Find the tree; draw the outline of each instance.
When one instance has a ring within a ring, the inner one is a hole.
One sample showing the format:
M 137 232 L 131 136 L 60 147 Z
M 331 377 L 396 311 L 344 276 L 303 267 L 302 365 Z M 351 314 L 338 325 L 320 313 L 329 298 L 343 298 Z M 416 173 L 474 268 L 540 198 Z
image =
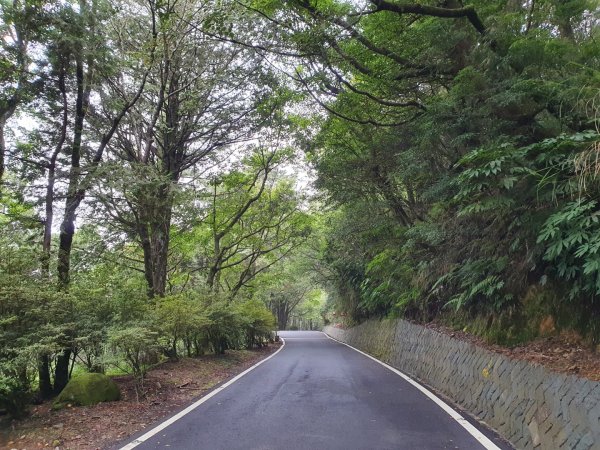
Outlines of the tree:
M 170 232 L 173 216 L 174 200 L 182 177 L 194 178 L 213 165 L 221 156 L 217 153 L 252 138 L 270 117 L 271 111 L 266 99 L 270 96 L 268 75 L 260 66 L 260 59 L 236 47 L 218 42 L 203 33 L 202 25 L 210 16 L 211 11 L 199 3 L 195 5 L 174 1 L 163 3 L 159 13 L 158 32 L 161 47 L 157 50 L 159 61 L 149 78 L 153 88 L 145 92 L 126 121 L 126 125 L 118 130 L 112 156 L 116 165 L 125 162 L 122 186 L 107 181 L 115 190 L 111 192 L 99 192 L 98 196 L 121 224 L 129 231 L 136 235 L 144 254 L 144 265 L 150 296 L 163 296 L 166 290 Z
M 147 59 L 142 61 L 142 77 L 134 79 L 137 84 L 129 85 L 107 83 L 108 87 L 113 87 L 117 95 L 118 103 L 115 109 L 106 108 L 109 124 L 105 131 L 100 133 L 99 142 L 87 161 L 86 174 L 81 170 L 82 151 L 89 149 L 83 143 L 85 121 L 92 106 L 90 102 L 93 87 L 99 74 L 111 73 L 110 68 L 101 65 L 102 58 L 106 56 L 106 36 L 99 31 L 106 28 L 106 24 L 98 23 L 102 12 L 106 13 L 107 4 L 99 0 L 92 0 L 91 5 L 85 0 L 80 0 L 77 21 L 77 40 L 73 50 L 73 58 L 75 66 L 75 103 L 71 144 L 69 148 L 70 164 L 66 197 L 59 242 L 57 271 L 59 284 L 64 288 L 68 286 L 70 279 L 70 261 L 77 211 L 86 195 L 90 181 L 102 159 L 106 148 L 110 142 L 124 117 L 140 98 L 145 88 L 149 72 L 154 63 L 157 41 L 156 6 L 154 2 L 148 3 L 148 10 L 144 11 L 143 18 L 147 18 L 150 23 L 150 36 L 144 41 Z M 124 70 L 126 66 L 122 65 L 120 70 Z M 136 45 L 131 41 L 128 45 Z
M 38 92 L 42 84 L 42 80 L 37 71 L 31 72 L 30 67 L 33 58 L 31 54 L 31 46 L 41 40 L 46 17 L 42 7 L 43 2 L 39 1 L 30 2 L 26 1 L 14 0 L 10 2 L 4 2 L 0 4 L 0 22 L 3 27 L 5 37 L 0 44 L 0 89 L 1 93 L 0 98 L 0 190 L 5 171 L 7 151 L 5 131 L 7 123 L 15 113 L 20 105 L 29 102 Z
M 269 175 L 277 164 L 285 157 L 285 153 L 278 154 L 277 150 L 267 153 L 263 148 L 258 150 L 248 159 L 246 172 L 234 171 L 221 179 L 213 181 L 213 191 L 206 222 L 210 230 L 210 243 L 207 285 L 216 292 L 220 289 L 222 272 L 228 271 L 236 274 L 237 279 L 224 279 L 228 290 L 232 297 L 260 273 L 266 270 L 299 245 L 307 235 L 309 225 L 306 217 L 299 209 L 299 200 L 291 188 L 290 184 L 283 181 L 277 181 L 268 184 Z
M 71 253 L 77 212 L 102 157 L 104 151 L 121 120 L 144 89 L 145 78 L 138 85 L 116 88 L 110 77 L 122 76 L 110 64 L 118 64 L 106 43 L 108 39 L 106 29 L 110 28 L 108 3 L 80 1 L 76 7 L 71 3 L 64 3 L 32 17 L 44 20 L 45 30 L 38 44 L 43 55 L 37 62 L 45 88 L 35 101 L 39 111 L 30 113 L 39 121 L 39 127 L 28 134 L 31 143 L 20 146 L 28 151 L 22 156 L 15 155 L 14 159 L 21 162 L 27 178 L 32 181 L 46 172 L 46 180 L 42 196 L 45 207 L 44 228 L 42 243 L 42 272 L 49 278 L 55 198 L 59 195 L 55 188 L 57 179 L 62 176 L 63 155 L 67 152 L 70 166 L 66 191 L 60 193 L 65 199 L 65 207 L 61 227 L 56 273 L 61 289 L 67 289 L 70 282 Z M 64 333 L 64 350 L 56 358 L 53 393 L 60 392 L 70 377 L 69 367 L 73 354 L 71 346 L 76 336 Z M 95 152 L 86 144 L 86 140 L 96 143 L 93 127 L 105 123 L 100 115 L 90 113 L 96 106 L 91 98 L 112 91 L 116 95 L 114 107 L 106 105 L 104 111 L 109 115 L 107 131 L 100 133 Z M 40 387 L 44 398 L 50 395 L 49 355 L 41 355 L 40 370 Z M 24 12 L 30 14 L 40 5 L 36 3 L 24 7 Z M 120 69 L 125 70 L 125 55 L 121 53 Z M 150 61 L 152 57 L 153 39 L 150 39 Z M 14 96 L 22 97 L 16 90 Z M 21 3 L 13 2 L 15 8 Z M 41 195 L 34 190 L 33 195 Z

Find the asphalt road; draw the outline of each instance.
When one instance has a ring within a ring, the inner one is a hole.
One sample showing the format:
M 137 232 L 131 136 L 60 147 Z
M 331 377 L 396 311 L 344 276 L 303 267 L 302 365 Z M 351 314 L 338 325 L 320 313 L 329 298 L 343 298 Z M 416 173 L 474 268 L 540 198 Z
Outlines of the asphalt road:
M 485 448 L 455 420 L 417 389 L 399 376 L 372 360 L 348 347 L 329 339 L 321 332 L 280 332 L 286 344 L 282 351 L 158 433 L 138 445 L 135 449 L 224 449 L 288 450 L 299 449 L 480 449 Z M 482 430 L 499 448 L 509 448 L 487 430 Z

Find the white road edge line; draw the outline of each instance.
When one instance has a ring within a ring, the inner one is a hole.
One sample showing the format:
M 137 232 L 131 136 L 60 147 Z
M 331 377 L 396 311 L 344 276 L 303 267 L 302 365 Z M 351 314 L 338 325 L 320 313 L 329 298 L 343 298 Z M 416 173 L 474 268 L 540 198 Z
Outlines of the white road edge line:
M 323 332 L 328 338 L 346 346 L 358 352 L 385 367 L 399 376 L 415 387 L 438 405 L 443 410 L 455 420 L 487 450 L 501 450 L 501 449 L 469 422 L 460 414 L 432 392 L 417 382 L 407 375 L 393 367 L 362 351 L 350 345 L 336 339 Z
M 161 423 L 144 434 L 121 448 L 118 450 L 129 450 L 136 447 L 161 431 L 186 415 L 228 387 L 248 373 L 275 356 L 285 347 L 285 339 L 281 338 L 283 344 L 276 352 L 247 369 L 230 380 L 221 386 L 215 389 L 172 417 Z

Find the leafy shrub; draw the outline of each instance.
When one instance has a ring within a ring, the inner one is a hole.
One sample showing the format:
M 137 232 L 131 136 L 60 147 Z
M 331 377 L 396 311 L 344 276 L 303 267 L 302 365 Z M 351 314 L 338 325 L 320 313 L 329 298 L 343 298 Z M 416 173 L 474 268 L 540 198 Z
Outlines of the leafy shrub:
M 543 243 L 546 248 L 543 259 L 552 263 L 559 277 L 572 282 L 570 293 L 571 299 L 583 292 L 592 295 L 600 295 L 600 209 L 597 201 L 580 199 L 569 203 L 549 217 L 544 224 L 539 234 L 538 243 Z
M 496 260 L 489 260 L 483 259 L 472 261 L 467 261 L 439 279 L 433 287 L 433 292 L 447 289 L 451 292 L 457 292 L 445 305 L 453 307 L 457 310 L 475 304 L 473 303 L 487 304 L 491 310 L 500 311 L 506 303 L 512 300 L 512 296 L 503 291 L 505 283 L 500 275 L 507 265 L 507 257 Z
M 210 322 L 206 327 L 206 333 L 207 339 L 215 354 L 224 354 L 226 350 L 238 347 L 241 339 L 241 332 L 243 323 L 243 319 L 238 311 L 230 306 L 226 300 L 218 300 L 208 306 L 206 310 L 206 316 Z
M 37 245 L 33 245 L 27 232 L 12 234 L 0 235 L 0 324 L 0 361 L 7 361 L 0 365 L 0 377 L 2 381 L 2 390 L 7 409 L 17 415 L 27 398 L 31 396 L 30 389 L 34 387 L 42 356 L 48 361 L 63 355 L 63 349 L 72 343 L 73 320 L 76 315 L 74 297 L 67 292 L 60 292 L 43 277 L 39 270 L 40 253 Z M 51 395 L 52 386 L 43 386 L 39 383 L 40 387 L 46 388 L 46 392 L 41 392 L 42 396 Z
M 108 339 L 111 346 L 116 355 L 127 364 L 127 369 L 141 385 L 144 377 L 149 367 L 158 362 L 160 348 L 159 333 L 143 326 L 132 326 L 127 328 L 115 329 L 110 331 Z M 113 364 L 118 365 L 118 361 Z
M 157 327 L 160 331 L 162 336 L 166 338 L 167 347 L 166 352 L 168 356 L 176 358 L 178 356 L 177 345 L 179 341 L 183 341 L 188 355 L 191 356 L 192 348 L 195 344 L 197 354 L 199 349 L 198 343 L 211 322 L 207 316 L 203 306 L 197 297 L 190 295 L 182 295 L 168 296 L 158 300 L 156 305 L 155 316 L 156 314 Z
M 0 373 L 0 408 L 5 410 L 12 418 L 21 418 L 26 414 L 28 405 L 31 399 L 30 387 L 28 383 L 20 379 L 16 376 L 7 375 L 3 373 Z
M 271 311 L 266 308 L 264 304 L 257 300 L 252 300 L 243 303 L 237 307 L 237 309 L 242 319 L 242 328 L 245 340 L 245 344 L 247 348 L 260 347 L 272 339 L 272 333 L 275 328 L 275 319 Z

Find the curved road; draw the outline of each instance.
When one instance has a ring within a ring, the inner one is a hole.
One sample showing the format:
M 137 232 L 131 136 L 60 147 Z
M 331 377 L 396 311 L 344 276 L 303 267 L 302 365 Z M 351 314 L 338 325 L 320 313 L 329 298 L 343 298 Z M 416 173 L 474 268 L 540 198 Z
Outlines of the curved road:
M 136 441 L 123 448 L 150 449 L 254 449 L 258 450 L 329 449 L 482 449 L 486 448 L 434 402 L 398 375 L 364 355 L 328 338 L 321 332 L 280 332 L 286 343 L 282 351 L 165 428 L 142 442 Z M 476 425 L 499 448 L 510 448 L 492 433 Z

